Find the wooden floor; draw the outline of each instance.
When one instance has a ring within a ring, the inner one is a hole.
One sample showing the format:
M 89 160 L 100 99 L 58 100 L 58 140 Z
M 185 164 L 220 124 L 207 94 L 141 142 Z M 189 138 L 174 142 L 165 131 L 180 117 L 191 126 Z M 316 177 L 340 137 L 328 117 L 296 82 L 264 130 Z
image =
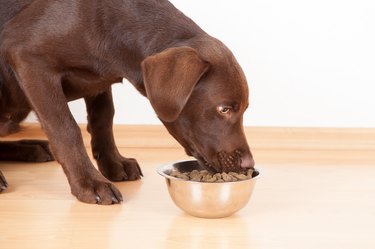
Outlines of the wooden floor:
M 126 199 L 121 205 L 99 206 L 80 203 L 72 196 L 66 179 L 60 166 L 55 162 L 36 164 L 1 162 L 0 168 L 11 186 L 0 195 L 0 249 L 21 248 L 152 248 L 245 248 L 268 249 L 284 248 L 371 249 L 375 248 L 375 129 L 333 129 L 247 128 L 246 132 L 258 167 L 261 173 L 251 200 L 248 205 L 234 216 L 223 219 L 201 219 L 188 216 L 174 206 L 168 195 L 164 180 L 154 171 L 158 166 L 173 161 L 187 158 L 183 151 L 161 126 L 120 126 L 115 128 L 116 139 L 123 155 L 137 158 L 143 169 L 145 177 L 141 181 L 116 183 Z M 37 126 L 28 125 L 22 132 L 9 138 L 14 139 L 44 137 Z M 89 145 L 89 137 L 84 132 L 85 144 Z

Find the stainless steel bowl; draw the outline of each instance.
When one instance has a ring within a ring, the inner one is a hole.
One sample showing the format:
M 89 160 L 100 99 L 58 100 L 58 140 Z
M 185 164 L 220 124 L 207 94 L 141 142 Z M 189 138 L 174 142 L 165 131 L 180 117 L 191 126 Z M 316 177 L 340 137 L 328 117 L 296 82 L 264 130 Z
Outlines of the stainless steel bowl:
M 255 183 L 259 175 L 259 171 L 255 170 L 251 179 L 234 182 L 215 183 L 197 182 L 181 179 L 170 176 L 171 170 L 177 170 L 181 172 L 190 172 L 195 169 L 199 170 L 203 169 L 195 159 L 190 161 L 182 161 L 162 166 L 156 171 L 164 177 L 165 177 L 169 193 L 173 201 L 180 209 L 193 216 L 205 218 L 220 218 L 230 216 L 245 206 L 249 201 L 253 191 Z

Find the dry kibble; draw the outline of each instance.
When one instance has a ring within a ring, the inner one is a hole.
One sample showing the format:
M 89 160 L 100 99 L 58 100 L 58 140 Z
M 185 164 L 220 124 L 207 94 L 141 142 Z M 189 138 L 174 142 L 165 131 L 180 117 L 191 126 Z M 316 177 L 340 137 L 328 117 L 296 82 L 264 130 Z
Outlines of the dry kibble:
M 225 182 L 229 182 L 232 181 L 232 176 L 224 172 L 223 174 L 222 172 L 222 178 Z
M 222 180 L 222 174 L 221 173 L 217 173 L 213 176 L 216 178 L 216 181 L 221 180 Z
M 247 179 L 247 175 L 241 174 L 237 174 L 235 177 L 239 180 L 246 180 Z
M 200 175 L 200 172 L 198 170 L 193 170 L 190 174 L 191 178 L 192 177 Z
M 191 172 L 184 172 L 182 173 L 176 170 L 173 170 L 170 174 L 170 176 L 178 178 L 185 180 L 188 180 L 200 182 L 229 182 L 240 181 L 250 179 L 252 178 L 253 171 L 254 170 L 250 169 L 246 172 L 240 173 L 232 172 L 224 173 L 226 172 L 221 173 L 217 173 L 213 174 L 205 170 L 197 171 L 199 170 L 194 170 Z
M 217 180 L 213 177 L 209 177 L 205 182 L 214 182 Z
M 199 171 L 202 175 L 207 175 L 209 172 L 206 170 L 203 170 Z
M 202 176 L 200 175 L 196 175 L 194 176 L 190 176 L 190 180 L 193 181 L 201 182 L 200 181 L 202 180 Z
M 178 171 L 172 171 L 171 174 L 171 176 L 182 179 L 186 180 L 190 180 L 189 176 L 187 174 L 181 173 Z

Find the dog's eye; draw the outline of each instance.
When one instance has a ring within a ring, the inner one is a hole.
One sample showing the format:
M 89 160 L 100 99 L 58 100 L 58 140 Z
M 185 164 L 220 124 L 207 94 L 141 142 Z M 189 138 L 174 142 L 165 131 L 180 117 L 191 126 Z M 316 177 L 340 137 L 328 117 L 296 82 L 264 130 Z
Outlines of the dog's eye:
M 231 112 L 232 108 L 228 106 L 219 106 L 218 105 L 217 110 L 220 114 L 227 114 Z

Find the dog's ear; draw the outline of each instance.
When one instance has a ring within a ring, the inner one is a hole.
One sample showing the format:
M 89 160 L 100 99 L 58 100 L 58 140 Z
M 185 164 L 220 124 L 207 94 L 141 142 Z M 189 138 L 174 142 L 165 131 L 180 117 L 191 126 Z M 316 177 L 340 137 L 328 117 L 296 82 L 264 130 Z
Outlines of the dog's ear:
M 199 56 L 196 50 L 190 47 L 174 47 L 165 50 L 157 54 L 147 57 L 142 63 L 143 78 L 147 96 L 158 117 L 163 121 L 170 122 L 176 120 L 187 102 L 195 86 L 203 75 L 209 68 L 209 63 L 202 60 Z

